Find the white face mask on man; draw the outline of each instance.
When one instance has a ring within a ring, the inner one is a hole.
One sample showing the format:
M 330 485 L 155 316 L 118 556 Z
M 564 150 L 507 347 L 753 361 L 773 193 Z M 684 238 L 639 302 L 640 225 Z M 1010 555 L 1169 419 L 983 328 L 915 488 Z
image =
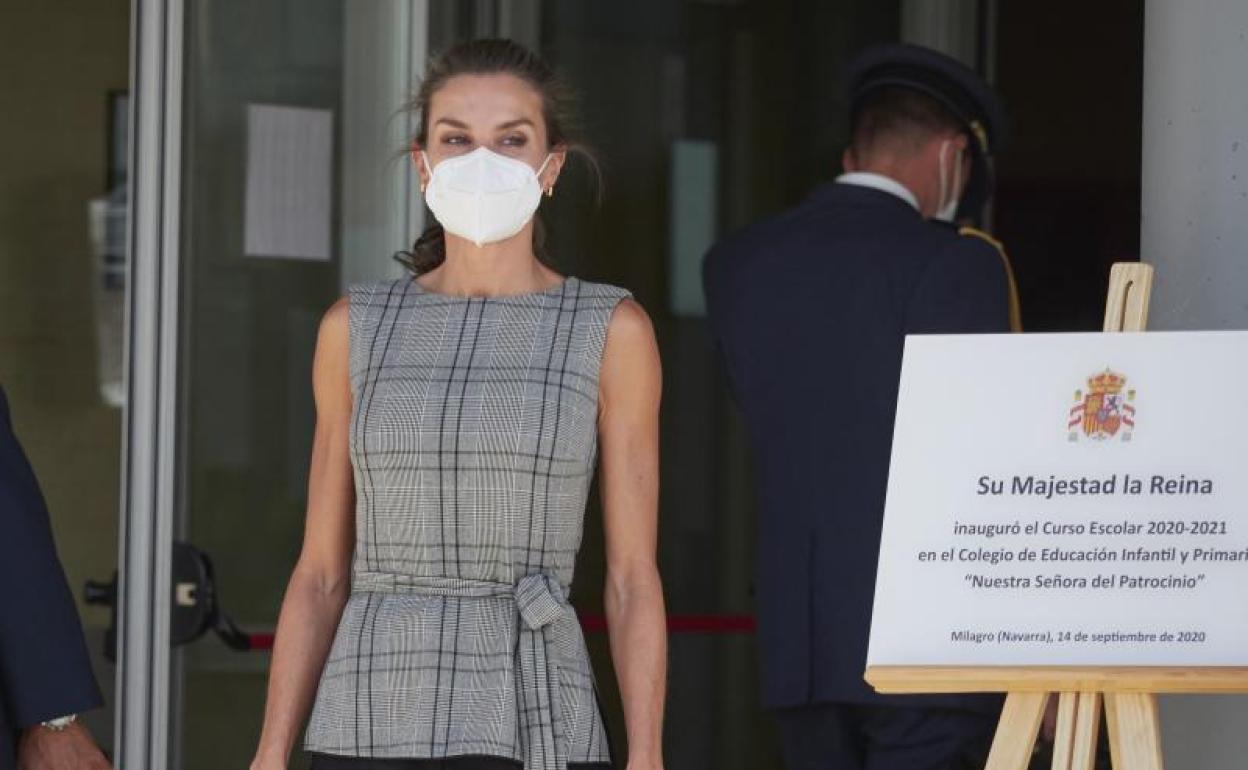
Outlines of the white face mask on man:
M 939 151 L 939 168 L 940 198 L 933 218 L 948 222 L 953 222 L 957 212 L 960 200 L 959 191 L 963 154 L 962 148 L 958 147 L 954 158 L 952 175 L 946 170 L 946 160 L 952 140 L 944 140 Z
M 421 155 L 430 176 L 425 192 L 425 202 L 445 231 L 464 238 L 479 246 L 504 240 L 520 232 L 532 217 L 539 205 L 542 191 L 539 176 L 551 158 L 550 153 L 536 171 L 525 162 L 498 154 L 484 147 L 480 147 L 468 153 L 443 160 L 434 168 L 430 164 L 427 156 L 422 150 Z

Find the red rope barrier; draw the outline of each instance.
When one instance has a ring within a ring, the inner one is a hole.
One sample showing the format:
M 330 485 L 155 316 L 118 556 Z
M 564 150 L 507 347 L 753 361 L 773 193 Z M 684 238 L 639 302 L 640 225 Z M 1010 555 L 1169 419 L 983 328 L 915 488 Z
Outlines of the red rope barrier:
M 746 615 L 670 615 L 668 619 L 668 630 L 672 633 L 696 633 L 719 634 L 754 633 L 756 626 L 754 617 Z M 584 615 L 580 618 L 585 633 L 602 633 L 607 630 L 606 617 L 601 615 Z
M 716 635 L 733 634 L 750 634 L 756 631 L 756 619 L 749 615 L 670 615 L 667 624 L 669 632 L 676 634 L 688 634 L 695 633 Z M 605 633 L 607 629 L 606 617 L 602 615 L 581 615 L 582 628 L 586 633 L 595 634 Z M 248 635 L 252 650 L 269 650 L 273 648 L 274 633 L 257 633 Z

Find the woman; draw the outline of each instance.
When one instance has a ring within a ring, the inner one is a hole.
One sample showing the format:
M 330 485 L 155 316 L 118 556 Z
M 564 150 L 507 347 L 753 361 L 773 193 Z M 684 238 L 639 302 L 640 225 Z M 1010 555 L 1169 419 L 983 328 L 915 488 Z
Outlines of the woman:
M 611 758 L 580 625 L 566 601 L 594 462 L 599 449 L 608 565 L 605 599 L 612 653 L 624 705 L 631 770 L 661 768 L 660 733 L 666 661 L 664 607 L 655 557 L 657 521 L 657 426 L 661 367 L 647 314 L 622 289 L 560 276 L 543 261 L 533 215 L 543 193 L 551 196 L 570 150 L 567 92 L 541 59 L 511 41 L 481 40 L 456 46 L 434 61 L 415 102 L 422 123 L 412 149 L 426 201 L 440 225 L 427 230 L 408 257 L 412 278 L 354 289 L 327 312 L 319 336 L 313 375 L 317 414 L 305 542 L 281 609 L 256 769 L 284 768 L 304 716 L 312 709 L 305 740 L 317 768 L 606 768 Z

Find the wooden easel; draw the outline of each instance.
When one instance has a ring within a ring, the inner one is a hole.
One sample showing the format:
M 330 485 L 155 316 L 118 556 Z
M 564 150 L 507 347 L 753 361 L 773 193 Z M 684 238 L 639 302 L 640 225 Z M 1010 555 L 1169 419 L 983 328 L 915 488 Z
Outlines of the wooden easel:
M 914 693 L 1007 692 L 1007 697 L 985 770 L 1027 770 L 1050 696 L 1059 697 L 1052 770 L 1093 770 L 1103 703 L 1114 770 L 1163 770 L 1156 693 L 1248 693 L 1248 668 L 1093 667 L 999 667 L 877 666 L 868 668 L 865 679 L 880 693 L 893 694 Z M 1143 331 L 1146 325 L 1153 273 L 1151 265 L 1119 262 L 1112 267 L 1104 325 L 1104 332 Z

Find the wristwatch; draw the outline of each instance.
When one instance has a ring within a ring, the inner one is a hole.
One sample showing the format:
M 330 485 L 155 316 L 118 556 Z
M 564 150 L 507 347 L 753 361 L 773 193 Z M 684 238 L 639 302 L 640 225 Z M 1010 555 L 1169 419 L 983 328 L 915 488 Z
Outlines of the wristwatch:
M 74 714 L 64 716 L 46 721 L 41 723 L 42 726 L 51 730 L 58 732 L 63 731 L 76 721 L 78 715 Z

